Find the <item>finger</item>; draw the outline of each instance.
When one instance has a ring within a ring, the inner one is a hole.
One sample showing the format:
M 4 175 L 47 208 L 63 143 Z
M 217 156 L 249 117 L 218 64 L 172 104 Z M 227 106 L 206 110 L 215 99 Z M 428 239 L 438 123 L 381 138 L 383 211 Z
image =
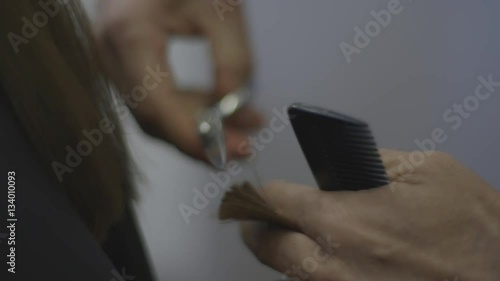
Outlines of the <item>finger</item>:
M 296 278 L 299 280 L 319 280 L 326 275 L 326 272 L 333 272 L 340 267 L 338 263 L 333 257 L 333 252 L 325 250 L 313 240 L 304 234 L 272 226 L 262 223 L 242 223 L 243 239 L 249 248 L 261 262 L 269 266 L 291 278 Z M 336 275 L 328 274 L 332 278 Z
M 236 128 L 242 130 L 251 130 L 259 128 L 264 124 L 264 121 L 261 113 L 251 107 L 247 106 L 238 111 L 231 116 L 226 122 L 228 126 Z
M 131 110 L 145 116 L 157 114 L 151 111 L 150 105 L 160 101 L 164 104 L 163 97 L 166 95 L 174 95 L 175 89 L 170 69 L 167 63 L 165 50 L 167 35 L 160 27 L 150 23 L 143 19 L 141 20 L 129 17 L 123 16 L 107 26 L 102 37 L 101 44 L 106 51 L 106 56 L 112 66 L 112 73 L 115 81 L 118 85 L 120 92 L 124 97 Z M 142 92 L 146 92 L 146 95 L 138 95 Z
M 248 149 L 249 137 L 248 135 L 249 131 L 254 130 L 261 127 L 263 123 L 263 120 L 261 116 L 257 111 L 250 107 L 246 107 L 229 118 L 226 122 L 226 143 L 228 154 L 229 159 L 246 157 L 251 154 L 251 150 Z
M 113 29 L 114 33 L 108 35 L 112 46 L 108 46 L 108 50 L 115 50 L 109 54 L 115 59 L 113 65 L 118 69 L 113 73 L 119 73 L 115 78 L 119 85 L 120 91 L 141 126 L 146 132 L 170 142 L 183 152 L 194 158 L 206 161 L 206 157 L 202 149 L 201 141 L 196 133 L 196 125 L 193 117 L 184 108 L 185 104 L 181 104 L 167 61 L 165 49 L 167 36 L 165 32 L 157 26 L 138 23 L 134 26 L 122 26 L 118 29 Z
M 215 66 L 216 85 L 215 94 L 220 97 L 242 86 L 247 83 L 251 70 L 251 54 L 249 45 L 246 34 L 246 30 L 243 19 L 241 5 L 225 13 L 223 19 L 215 12 L 200 12 L 197 16 L 200 25 L 211 44 Z
M 246 157 L 250 155 L 250 151 L 246 149 L 242 149 L 242 146 L 248 142 L 248 135 L 244 132 L 240 130 L 231 128 L 227 128 L 225 136 L 226 138 L 226 145 L 228 160 L 241 158 Z
M 325 226 L 328 226 L 328 230 L 340 240 L 344 240 L 350 226 L 356 221 L 357 217 L 358 209 L 363 207 L 359 202 L 359 197 L 364 194 L 355 192 L 343 191 L 328 192 L 311 187 L 303 185 L 281 181 L 276 181 L 264 186 L 259 192 L 266 203 L 278 216 L 278 220 L 291 229 L 299 231 L 312 238 L 316 238 L 323 235 L 325 231 Z M 367 198 L 370 199 L 369 196 L 362 196 Z
M 342 202 L 336 198 L 344 196 L 340 193 L 328 193 L 312 187 L 283 181 L 276 181 L 264 186 L 259 192 L 271 209 L 284 218 L 284 220 L 293 225 L 295 229 L 299 229 L 304 233 L 312 237 L 319 233 L 321 225 L 320 221 L 321 215 L 324 211 L 325 205 L 328 205 L 328 208 L 334 207 Z M 332 221 L 333 225 L 336 222 Z M 332 220 L 336 219 L 334 216 Z
M 184 111 L 181 107 L 175 108 L 164 106 L 165 110 L 158 117 L 158 122 L 161 122 L 157 126 L 161 131 L 160 138 L 167 140 L 176 146 L 182 152 L 196 159 L 208 162 L 206 154 L 203 148 L 202 142 L 197 133 L 196 123 L 192 115 Z M 171 104 L 175 104 L 177 100 L 173 100 Z
M 407 157 L 408 152 L 390 149 L 379 149 L 380 155 L 383 163 L 386 169 L 390 169 L 398 165 L 401 159 L 402 158 Z
M 415 168 L 410 157 L 411 153 L 404 151 L 385 149 L 380 149 L 381 158 L 390 181 L 395 183 L 408 180 L 408 176 L 413 172 Z

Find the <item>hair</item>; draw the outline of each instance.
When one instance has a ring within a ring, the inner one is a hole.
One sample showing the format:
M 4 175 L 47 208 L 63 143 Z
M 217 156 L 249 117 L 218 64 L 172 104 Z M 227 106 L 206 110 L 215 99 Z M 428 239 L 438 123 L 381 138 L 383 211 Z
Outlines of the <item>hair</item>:
M 233 185 L 230 190 L 226 192 L 222 200 L 218 215 L 219 220 L 224 221 L 236 220 L 237 221 L 260 221 L 269 223 L 290 229 L 296 231 L 300 229 L 296 222 L 289 219 L 280 213 L 280 211 L 274 208 L 267 202 L 264 194 L 257 191 L 249 182 L 243 182 L 245 183 Z
M 112 102 L 116 97 L 112 94 L 110 82 L 100 62 L 96 45 L 90 30 L 88 21 L 80 4 L 74 0 L 14 0 L 0 3 L 0 28 L 3 36 L 0 40 L 0 77 L 2 90 L 8 97 L 17 117 L 34 147 L 43 165 L 54 181 L 59 182 L 53 167 L 55 163 L 66 165 L 67 147 L 75 149 L 80 141 L 87 139 L 83 131 L 91 131 L 100 128 L 103 120 L 107 120 L 114 128 L 111 133 L 103 133 L 101 142 L 94 146 L 88 156 L 84 156 L 80 165 L 63 174 L 62 186 L 82 219 L 98 240 L 104 239 L 109 226 L 123 215 L 125 205 L 132 194 L 129 159 L 118 118 L 112 108 Z

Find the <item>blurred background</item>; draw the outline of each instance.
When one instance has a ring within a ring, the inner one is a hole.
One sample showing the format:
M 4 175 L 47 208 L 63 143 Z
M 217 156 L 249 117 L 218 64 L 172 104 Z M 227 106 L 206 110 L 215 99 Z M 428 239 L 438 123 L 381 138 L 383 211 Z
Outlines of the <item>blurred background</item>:
M 455 105 L 472 101 L 480 76 L 500 82 L 500 39 L 498 35 L 500 2 L 495 0 L 483 1 L 450 0 L 442 1 L 400 0 L 401 12 L 392 16 L 390 23 L 371 39 L 370 43 L 353 55 L 349 64 L 339 46 L 344 42 L 354 47 L 355 26 L 361 28 L 374 19 L 370 11 L 386 10 L 389 0 L 247 1 L 243 0 L 255 58 L 254 103 L 271 118 L 273 109 L 280 110 L 294 102 L 304 102 L 349 114 L 369 122 L 381 147 L 415 150 L 420 149 L 414 142 L 430 138 L 435 128 L 441 128 L 449 138 L 436 149 L 449 152 L 496 187 L 500 187 L 500 175 L 497 162 L 500 154 L 500 88 L 485 100 L 469 108 L 475 108 L 465 117 L 459 117 L 463 123 L 455 130 L 451 127 L 455 124 L 442 116 Z M 160 280 L 276 280 L 279 275 L 259 264 L 240 241 L 237 224 L 221 224 L 215 219 L 220 198 L 210 199 L 207 207 L 191 217 L 189 225 L 184 221 L 178 206 L 183 203 L 192 206 L 193 189 L 202 189 L 207 182 L 212 182 L 209 168 L 185 157 L 167 144 L 144 135 L 130 119 L 126 129 L 131 150 L 143 176 L 137 180 L 141 195 L 136 206 L 141 228 L 155 273 Z M 291 129 L 288 125 L 285 130 L 276 133 L 247 171 L 256 170 L 262 182 L 279 179 L 314 185 L 314 181 Z M 180 39 L 174 41 L 168 52 L 173 61 L 174 74 L 182 87 L 209 88 L 211 84 L 209 51 L 203 41 Z M 95 14 L 94 0 L 83 0 L 91 16 Z M 458 113 L 449 113 L 448 117 L 458 118 Z

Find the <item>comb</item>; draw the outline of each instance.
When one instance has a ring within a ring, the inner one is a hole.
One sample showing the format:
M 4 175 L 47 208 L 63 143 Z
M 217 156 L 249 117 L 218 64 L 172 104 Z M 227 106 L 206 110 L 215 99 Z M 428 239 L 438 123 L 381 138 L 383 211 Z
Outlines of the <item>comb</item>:
M 387 175 L 379 154 L 375 140 L 367 123 L 349 116 L 318 107 L 296 103 L 289 107 L 288 112 L 293 129 L 310 168 L 320 189 L 327 191 L 352 190 L 361 190 L 373 188 L 385 185 L 389 183 Z

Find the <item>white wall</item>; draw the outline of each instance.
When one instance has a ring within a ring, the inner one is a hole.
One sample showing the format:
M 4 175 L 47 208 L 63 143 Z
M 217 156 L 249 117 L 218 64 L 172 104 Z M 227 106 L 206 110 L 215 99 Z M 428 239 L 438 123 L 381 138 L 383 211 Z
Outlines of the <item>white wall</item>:
M 438 1 L 419 1 L 401 0 L 403 11 L 393 17 L 390 24 L 348 64 L 338 47 L 341 42 L 353 43 L 355 25 L 362 27 L 371 20 L 370 10 L 379 11 L 387 6 L 388 0 L 337 1 L 319 0 L 311 1 L 290 0 L 286 1 L 245 1 L 256 60 L 256 76 L 255 103 L 266 112 L 299 101 L 319 105 L 350 114 L 369 121 L 381 146 L 405 149 L 417 149 L 414 140 L 428 138 L 434 128 L 443 128 L 450 138 L 437 149 L 448 151 L 496 186 L 500 186 L 500 175 L 497 161 L 500 157 L 500 109 L 500 97 L 495 93 L 481 104 L 455 132 L 443 119 L 442 114 L 454 104 L 473 94 L 480 75 L 487 76 L 492 73 L 494 80 L 500 81 L 498 58 L 500 43 L 497 32 L 500 21 L 496 14 L 500 5 L 496 0 L 482 1 L 448 0 Z M 209 169 L 182 156 L 168 145 L 145 136 L 131 123 L 127 130 L 133 152 L 145 177 L 140 186 L 142 195 L 137 208 L 142 227 L 157 275 L 163 280 L 272 280 L 278 276 L 257 263 L 240 242 L 236 225 L 223 225 L 217 222 L 215 216 L 220 197 L 215 199 L 197 216 L 193 216 L 189 226 L 184 222 L 178 209 L 178 204 L 191 202 L 194 188 L 201 188 L 210 180 Z M 267 146 L 255 165 L 263 181 L 282 179 L 312 184 L 314 183 L 291 129 L 275 135 L 274 141 Z M 188 75 L 187 79 L 202 80 L 198 62 L 192 59 L 191 50 L 178 45 L 173 56 L 179 74 Z

